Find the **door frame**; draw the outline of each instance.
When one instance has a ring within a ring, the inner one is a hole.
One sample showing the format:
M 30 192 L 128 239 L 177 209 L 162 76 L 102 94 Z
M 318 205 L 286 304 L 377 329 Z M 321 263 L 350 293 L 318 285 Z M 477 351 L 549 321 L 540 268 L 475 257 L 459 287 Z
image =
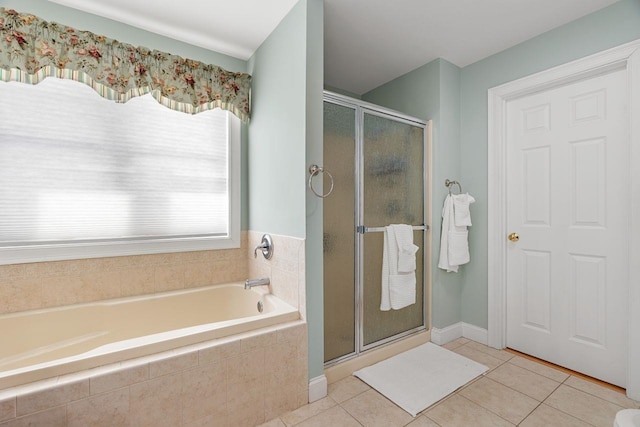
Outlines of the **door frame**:
M 489 89 L 488 94 L 488 330 L 488 346 L 500 349 L 506 346 L 507 233 L 506 225 L 507 211 L 506 182 L 506 121 L 507 103 L 511 100 L 564 85 L 615 70 L 625 70 L 627 75 L 629 96 L 628 126 L 630 146 L 630 182 L 620 184 L 629 190 L 632 196 L 629 203 L 629 276 L 628 297 L 627 396 L 640 401 L 640 365 L 630 362 L 640 360 L 640 307 L 640 263 L 631 261 L 640 259 L 640 168 L 632 166 L 640 163 L 640 121 L 632 121 L 631 117 L 640 117 L 640 39 L 635 41 Z

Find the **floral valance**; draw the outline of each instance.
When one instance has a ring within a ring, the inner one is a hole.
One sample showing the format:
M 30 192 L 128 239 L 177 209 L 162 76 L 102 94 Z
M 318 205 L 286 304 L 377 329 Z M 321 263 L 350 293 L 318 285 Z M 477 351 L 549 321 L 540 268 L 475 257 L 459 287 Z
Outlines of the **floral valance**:
M 82 31 L 57 23 L 45 21 L 33 15 L 20 13 L 10 9 L 0 8 L 0 80 L 36 84 L 48 76 L 77 80 L 91 86 L 103 97 L 123 103 L 134 97 L 150 93 L 160 103 L 171 109 L 193 114 L 218 107 L 232 112 L 244 121 L 248 121 L 250 114 L 250 94 L 251 76 L 244 73 L 229 72 L 219 67 L 154 50 L 138 47 L 86 31 Z

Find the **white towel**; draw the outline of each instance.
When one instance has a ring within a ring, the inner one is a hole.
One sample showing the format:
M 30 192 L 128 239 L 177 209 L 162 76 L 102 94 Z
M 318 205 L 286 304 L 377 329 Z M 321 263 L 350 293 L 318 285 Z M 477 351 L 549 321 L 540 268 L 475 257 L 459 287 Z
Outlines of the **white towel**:
M 416 270 L 416 259 L 415 255 L 419 248 L 418 246 L 413 243 L 413 226 L 402 224 L 393 224 L 390 226 L 394 229 L 398 250 L 398 273 L 410 273 Z
M 455 225 L 459 227 L 464 226 L 472 226 L 469 205 L 475 202 L 475 200 L 472 196 L 467 193 L 464 194 L 460 194 L 452 195 L 453 201 L 454 215 L 454 219 Z
M 444 204 L 442 214 L 443 219 L 442 224 L 440 254 L 438 267 L 449 272 L 457 272 L 459 266 L 468 263 L 470 259 L 468 244 L 468 232 L 466 226 L 456 226 L 454 214 L 454 203 L 452 195 L 447 195 Z
M 402 242 L 402 248 L 406 247 L 407 236 L 406 235 L 407 227 L 411 230 L 411 239 L 410 244 L 413 245 L 412 240 L 412 228 L 409 226 L 395 225 L 385 226 L 383 252 L 381 287 L 381 298 L 380 311 L 386 311 L 393 309 L 397 310 L 415 303 L 416 297 L 416 285 L 415 266 L 411 272 L 401 274 L 398 270 L 398 266 L 400 255 L 399 242 Z M 400 238 L 399 241 L 395 231 L 400 230 Z M 413 256 L 415 265 L 415 250 Z

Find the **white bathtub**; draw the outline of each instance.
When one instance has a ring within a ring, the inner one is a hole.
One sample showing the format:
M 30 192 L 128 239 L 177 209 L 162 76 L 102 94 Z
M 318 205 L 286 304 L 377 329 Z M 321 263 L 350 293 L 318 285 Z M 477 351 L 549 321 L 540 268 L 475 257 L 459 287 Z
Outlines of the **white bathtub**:
M 234 283 L 137 297 L 133 297 L 4 315 L 0 316 L 0 389 L 148 355 L 218 338 L 225 337 L 299 319 L 298 310 L 260 288 L 245 290 L 242 284 Z M 258 302 L 263 304 L 263 313 L 258 312 Z

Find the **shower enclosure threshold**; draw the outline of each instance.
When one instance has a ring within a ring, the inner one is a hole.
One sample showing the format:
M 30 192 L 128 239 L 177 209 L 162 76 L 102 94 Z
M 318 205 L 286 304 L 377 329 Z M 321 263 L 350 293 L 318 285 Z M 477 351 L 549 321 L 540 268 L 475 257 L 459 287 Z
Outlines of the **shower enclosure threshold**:
M 430 330 L 423 330 L 406 336 L 357 354 L 351 355 L 347 357 L 325 364 L 325 368 L 324 373 L 327 379 L 327 383 L 331 384 L 350 375 L 354 372 L 367 366 L 374 364 L 423 344 L 430 342 Z

